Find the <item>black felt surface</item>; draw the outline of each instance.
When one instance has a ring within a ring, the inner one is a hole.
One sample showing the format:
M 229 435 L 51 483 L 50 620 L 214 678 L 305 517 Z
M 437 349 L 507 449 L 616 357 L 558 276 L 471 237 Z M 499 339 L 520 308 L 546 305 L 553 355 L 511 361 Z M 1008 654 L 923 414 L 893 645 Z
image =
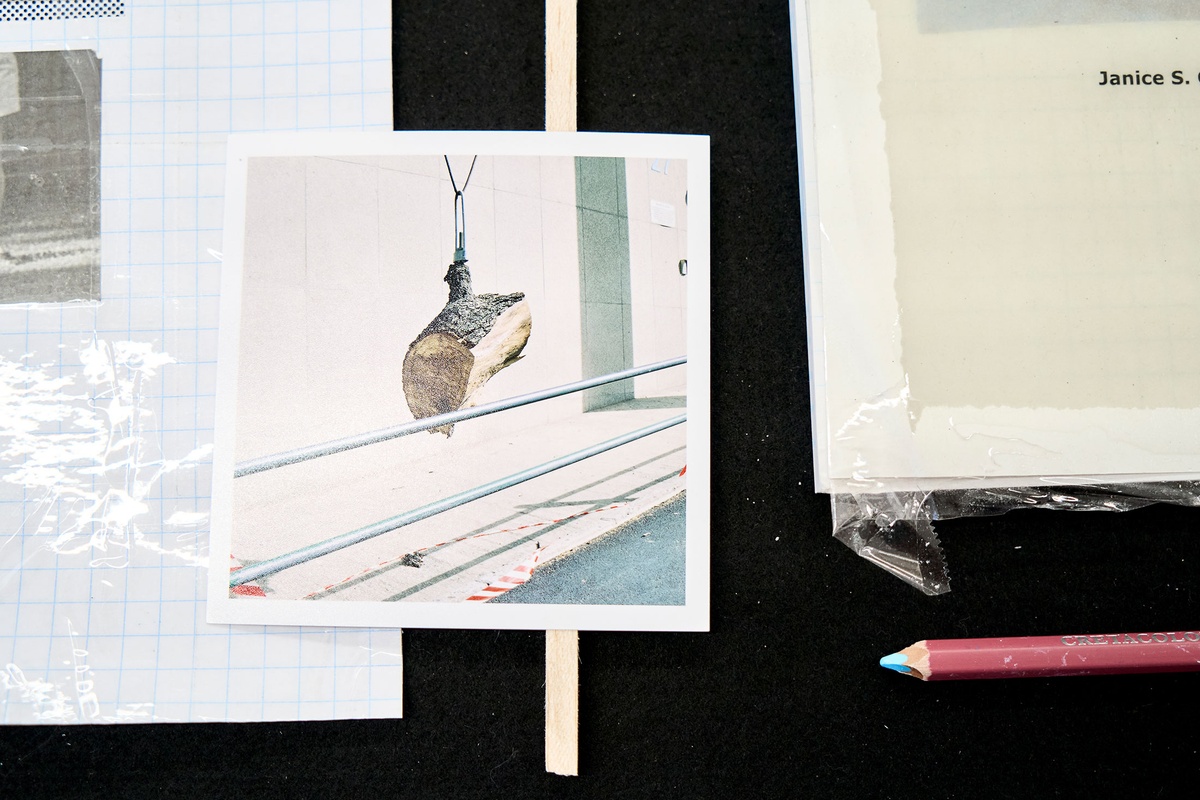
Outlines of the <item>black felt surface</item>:
M 0 796 L 13 797 L 223 796 L 228 797 L 923 797 L 1193 797 L 1199 761 L 1195 675 L 925 684 L 879 669 L 877 658 L 921 638 L 1182 629 L 1200 626 L 1200 510 L 1158 507 L 1126 514 L 1027 512 L 939 525 L 952 570 L 952 594 L 925 598 L 831 540 L 828 501 L 811 493 L 807 378 L 789 24 L 787 2 L 584 2 L 579 14 L 579 123 L 581 130 L 709 133 L 712 137 L 713 384 L 712 633 L 679 635 L 584 633 L 581 638 L 581 777 L 563 778 L 543 773 L 543 635 L 524 632 L 405 631 L 405 712 L 404 720 L 290 724 L 11 728 L 0 731 Z M 543 11 L 540 2 L 395 3 L 395 120 L 397 129 L 539 129 L 543 127 Z

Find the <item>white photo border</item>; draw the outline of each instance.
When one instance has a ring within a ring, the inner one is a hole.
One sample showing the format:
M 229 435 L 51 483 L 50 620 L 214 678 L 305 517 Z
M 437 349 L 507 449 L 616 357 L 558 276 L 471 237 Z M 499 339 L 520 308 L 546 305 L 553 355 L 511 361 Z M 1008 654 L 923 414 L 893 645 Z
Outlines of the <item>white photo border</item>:
M 702 631 L 709 630 L 710 564 L 710 193 L 709 138 L 703 135 L 511 132 L 424 132 L 356 133 L 283 133 L 230 135 L 228 146 L 216 408 L 212 519 L 207 621 L 228 624 L 551 630 Z M 233 514 L 234 448 L 248 159 L 261 157 L 434 155 L 561 156 L 686 159 L 688 164 L 688 224 L 687 343 L 688 351 L 685 604 L 679 606 L 352 601 L 260 600 L 230 598 L 228 583 Z

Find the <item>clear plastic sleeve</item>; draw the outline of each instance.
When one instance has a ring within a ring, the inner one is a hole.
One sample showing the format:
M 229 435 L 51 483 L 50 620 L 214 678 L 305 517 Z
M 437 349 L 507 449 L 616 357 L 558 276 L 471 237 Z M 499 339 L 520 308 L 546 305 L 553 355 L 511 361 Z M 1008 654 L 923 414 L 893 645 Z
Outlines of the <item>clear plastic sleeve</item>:
M 793 17 L 817 491 L 832 494 L 835 536 L 861 555 L 931 594 L 948 591 L 947 571 L 932 524 L 939 519 L 996 514 L 1019 508 L 1123 511 L 1156 502 L 1197 505 L 1200 406 L 1192 354 L 1200 337 L 1195 227 L 1174 220 L 1175 211 L 1196 206 L 1197 186 L 1177 179 L 1200 164 L 1186 136 L 1200 121 L 1188 71 L 1115 73 L 1113 63 L 1185 62 L 1200 42 L 1200 12 L 1184 4 L 1141 6 L 1087 3 L 1028 6 L 900 0 L 884 5 L 866 0 L 793 0 Z

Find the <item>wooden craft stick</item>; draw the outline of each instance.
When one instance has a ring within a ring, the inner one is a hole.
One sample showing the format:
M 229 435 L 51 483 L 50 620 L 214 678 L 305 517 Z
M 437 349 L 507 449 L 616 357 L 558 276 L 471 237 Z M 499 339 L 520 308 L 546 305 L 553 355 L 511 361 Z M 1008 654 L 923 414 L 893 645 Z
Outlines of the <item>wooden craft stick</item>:
M 546 703 L 545 768 L 547 772 L 572 776 L 578 776 L 578 698 L 579 676 L 578 631 L 546 631 Z M 576 105 L 576 0 L 546 0 L 546 130 L 574 132 L 577 126 Z
M 545 760 L 547 772 L 573 776 L 578 775 L 578 690 L 579 680 L 578 631 L 551 630 L 546 632 L 546 727 Z
M 576 44 L 577 40 L 576 19 L 576 0 L 546 0 L 546 131 L 573 131 L 577 130 L 576 99 Z

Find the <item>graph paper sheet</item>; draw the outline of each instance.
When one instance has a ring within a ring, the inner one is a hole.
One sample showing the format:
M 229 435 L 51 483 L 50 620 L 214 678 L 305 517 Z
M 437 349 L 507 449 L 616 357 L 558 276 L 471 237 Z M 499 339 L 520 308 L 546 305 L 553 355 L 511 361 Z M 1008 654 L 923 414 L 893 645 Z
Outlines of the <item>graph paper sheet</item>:
M 317 719 L 398 716 L 402 710 L 399 630 L 339 630 L 209 625 L 204 621 L 225 140 L 234 130 L 391 129 L 390 6 L 376 0 L 297 2 L 290 0 L 134 0 L 123 3 L 5 3 L 9 6 L 45 7 L 32 17 L 94 13 L 91 18 L 28 20 L 13 12 L 0 20 L 0 52 L 93 50 L 100 63 L 100 184 L 100 302 L 0 304 L 0 681 L 4 723 Z M 39 139 L 26 146 L 3 141 L 10 201 L 45 175 L 25 172 L 10 157 L 55 149 Z

